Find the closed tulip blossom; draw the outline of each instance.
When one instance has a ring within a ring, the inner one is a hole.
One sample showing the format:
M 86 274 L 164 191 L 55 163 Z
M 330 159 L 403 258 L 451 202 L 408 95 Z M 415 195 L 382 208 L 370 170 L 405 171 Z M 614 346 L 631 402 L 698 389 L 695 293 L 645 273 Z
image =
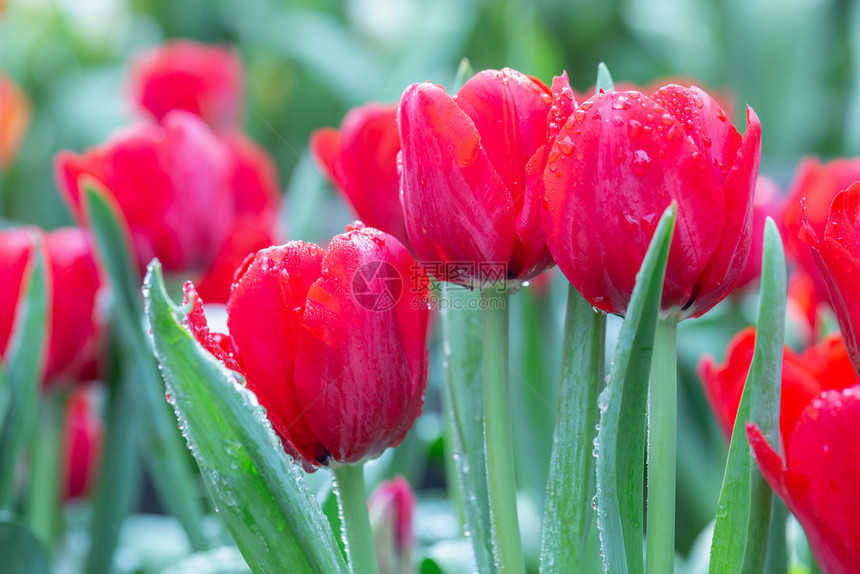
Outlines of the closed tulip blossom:
M 317 161 L 324 169 L 329 180 L 352 208 L 358 218 L 368 225 L 382 230 L 393 235 L 405 245 L 410 246 L 401 205 L 397 158 L 400 148 L 400 143 L 396 118 L 397 106 L 373 102 L 353 109 L 344 118 L 339 130 L 331 128 L 322 128 L 314 131 L 310 143 L 311 152 Z
M 825 574 L 848 574 L 860 572 L 860 493 L 857 487 L 857 478 L 860 474 L 860 400 L 860 386 L 851 386 L 842 390 L 829 390 L 814 398 L 805 408 L 789 433 L 784 432 L 784 457 L 779 455 L 778 445 L 771 445 L 756 425 L 747 422 L 747 435 L 759 469 L 764 477 L 802 525 L 817 563 Z M 831 385 L 838 387 L 846 381 L 827 381 Z
M 241 117 L 243 72 L 241 59 L 236 51 L 228 47 L 210 46 L 186 40 L 174 40 L 138 55 L 132 63 L 130 77 L 130 97 L 136 106 L 159 121 L 163 120 L 169 112 L 179 109 L 187 111 L 200 117 L 216 130 L 232 130 L 239 126 Z
M 553 265 L 540 224 L 537 193 L 547 145 L 553 139 L 547 121 L 552 106 L 552 93 L 542 82 L 509 69 L 481 71 L 467 81 L 455 96 L 449 96 L 442 87 L 430 83 L 414 84 L 403 93 L 397 113 L 401 145 L 401 190 L 406 229 L 417 256 L 438 279 L 469 286 L 476 286 L 501 280 L 517 283 L 530 279 Z
M 857 290 L 860 285 L 860 184 L 854 184 L 846 190 L 840 193 L 833 200 L 823 233 L 817 232 L 809 220 L 804 220 L 804 228 L 800 237 L 809 244 L 812 255 L 829 292 L 830 300 L 846 342 L 855 370 L 860 374 L 860 300 Z
M 678 218 L 669 255 L 661 309 L 679 319 L 700 316 L 725 297 L 735 285 L 747 261 L 750 245 L 753 197 L 760 155 L 760 125 L 754 110 L 747 108 L 747 130 L 742 137 L 713 98 L 698 88 L 667 85 L 648 95 L 635 91 L 610 91 L 597 94 L 577 107 L 560 130 L 549 153 L 543 179 L 545 187 L 542 221 L 553 257 L 572 285 L 597 308 L 620 315 L 626 312 L 637 273 L 661 215 L 674 200 L 678 205 Z
M 395 479 L 382 482 L 368 498 L 368 511 L 380 574 L 398 574 L 412 571 L 411 560 L 416 543 L 413 520 L 416 503 L 415 494 L 406 479 L 398 475 Z
M 94 385 L 78 386 L 70 393 L 66 405 L 62 443 L 63 468 L 65 479 L 65 499 L 87 496 L 94 483 L 100 463 L 104 436 L 102 420 Z
M 186 286 L 186 301 L 193 305 L 187 324 L 198 341 L 231 369 L 244 376 L 248 386 L 267 410 L 269 419 L 288 452 L 310 472 L 321 466 L 360 462 L 400 443 L 420 412 L 426 384 L 427 279 L 407 250 L 392 236 L 357 223 L 333 239 L 327 249 L 297 241 L 259 251 L 238 270 L 227 306 L 229 336 L 209 332 L 200 298 L 190 284 Z
M 15 323 L 18 307 L 29 280 L 29 267 L 36 248 L 36 239 L 41 236 L 47 271 L 49 300 L 48 340 L 44 362 L 44 380 L 46 385 L 90 379 L 97 376 L 104 328 L 99 302 L 103 281 L 95 259 L 91 237 L 81 228 L 63 228 L 47 234 L 32 226 L 0 231 L 0 353 L 5 355 Z
M 272 244 L 274 222 L 278 204 L 277 188 L 272 185 L 274 168 L 241 139 L 227 141 L 217 136 L 198 118 L 186 112 L 172 111 L 161 124 L 134 124 L 117 133 L 104 144 L 79 155 L 63 151 L 56 158 L 57 185 L 78 219 L 85 223 L 83 176 L 88 176 L 103 186 L 125 219 L 140 269 L 154 257 L 159 257 L 168 272 L 191 274 L 199 278 L 205 295 L 214 302 L 225 302 L 234 271 L 249 253 Z

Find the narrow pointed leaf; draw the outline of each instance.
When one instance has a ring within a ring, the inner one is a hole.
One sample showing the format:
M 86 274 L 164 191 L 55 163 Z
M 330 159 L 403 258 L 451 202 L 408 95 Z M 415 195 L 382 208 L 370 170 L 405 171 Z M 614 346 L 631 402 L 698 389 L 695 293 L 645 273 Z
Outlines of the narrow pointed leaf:
M 199 345 L 182 325 L 183 313 L 168 301 L 158 261 L 152 263 L 145 282 L 146 306 L 156 353 L 180 424 L 200 468 L 206 485 L 241 552 L 254 572 L 277 573 L 348 573 L 347 568 L 326 518 L 305 485 L 297 465 L 285 454 L 256 398 L 237 379 L 237 374 L 229 371 Z
M 132 265 L 127 241 L 114 210 L 103 193 L 91 184 L 86 185 L 88 213 L 100 258 L 107 271 L 115 297 L 114 318 L 123 351 L 120 356 L 127 361 L 122 367 L 136 373 L 137 379 L 127 396 L 141 413 L 142 436 L 145 442 L 143 451 L 160 499 L 168 510 L 181 522 L 194 549 L 199 550 L 209 547 L 201 526 L 203 509 L 196 485 L 196 478 L 174 420 L 165 399 L 165 391 L 141 324 L 142 312 L 138 294 L 141 281 Z
M 673 203 L 662 215 L 638 274 L 635 286 L 620 335 L 607 385 L 598 400 L 601 409 L 597 466 L 598 514 L 605 565 L 611 573 L 643 572 L 643 506 L 647 392 L 653 345 L 660 306 L 667 260 L 677 214 L 677 206 Z
M 23 450 L 29 445 L 38 414 L 39 384 L 43 368 L 47 329 L 48 285 L 46 267 L 41 242 L 37 241 L 33 250 L 26 290 L 17 310 L 15 325 L 8 346 L 5 369 L 5 415 L 0 421 L 0 490 L 0 510 L 9 508 L 13 501 L 17 464 Z
M 559 393 L 557 419 L 554 435 L 543 525 L 541 556 L 541 573 L 575 572 L 580 570 L 592 514 L 591 502 L 595 492 L 595 459 L 592 453 L 598 415 L 597 397 L 603 383 L 606 322 L 605 314 L 595 312 L 590 305 L 571 285 L 569 289 L 564 335 L 562 367 Z
M 15 522 L 0 521 L 0 554 L 3 558 L 3 574 L 49 574 L 49 569 L 47 556 L 43 548 L 35 536 L 24 526 Z
M 613 79 L 608 68 L 604 62 L 600 62 L 598 66 L 597 78 L 595 88 L 596 93 L 610 91 L 615 89 Z
M 782 243 L 774 222 L 769 218 L 765 227 L 760 297 L 754 354 L 734 425 L 719 502 L 712 544 L 709 571 L 713 573 L 732 573 L 761 572 L 765 563 L 772 504 L 772 492 L 753 461 L 745 429 L 746 421 L 757 424 L 771 444 L 778 444 L 778 435 L 781 371 L 787 291 L 786 269 Z
M 454 450 L 465 521 L 472 544 L 478 569 L 482 574 L 495 572 L 490 532 L 485 453 L 483 436 L 482 317 L 478 304 L 480 294 L 443 283 L 441 296 L 446 303 L 440 306 L 447 371 L 445 391 L 454 442 Z

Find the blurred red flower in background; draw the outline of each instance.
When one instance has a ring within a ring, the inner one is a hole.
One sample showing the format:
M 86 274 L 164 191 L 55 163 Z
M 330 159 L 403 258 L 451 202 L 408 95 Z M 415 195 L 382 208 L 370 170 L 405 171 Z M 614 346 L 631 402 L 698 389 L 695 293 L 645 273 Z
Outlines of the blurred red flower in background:
M 30 105 L 25 95 L 21 90 L 11 79 L 0 73 L 0 171 L 8 169 L 14 160 L 26 131 L 30 115 Z
M 139 266 L 142 270 L 151 258 L 158 257 L 167 271 L 204 274 L 201 284 L 211 301 L 225 302 L 233 271 L 249 253 L 272 244 L 274 222 L 278 202 L 277 191 L 271 187 L 272 171 L 265 160 L 247 149 L 241 139 L 235 140 L 234 152 L 197 117 L 182 111 L 168 113 L 161 125 L 135 124 L 120 131 L 101 146 L 89 149 L 82 156 L 66 151 L 57 155 L 56 164 L 58 186 L 78 219 L 85 222 L 85 209 L 81 175 L 89 175 L 103 185 L 126 221 Z M 245 158 L 240 164 L 236 156 Z M 205 275 L 211 269 L 213 276 Z
M 41 241 L 49 279 L 48 287 L 50 310 L 47 328 L 48 344 L 44 364 L 44 380 L 46 385 L 92 379 L 98 375 L 98 364 L 101 358 L 105 318 L 100 316 L 98 301 L 103 281 L 95 260 L 90 234 L 79 228 L 63 228 L 46 234 L 33 226 L 0 230 L 0 351 L 5 354 L 14 326 L 18 304 L 24 293 L 29 279 L 29 267 L 37 242 Z
M 427 378 L 427 278 L 408 251 L 394 237 L 377 230 L 358 225 L 335 237 L 327 249 L 297 241 L 259 251 L 240 268 L 227 305 L 229 336 L 209 333 L 201 299 L 190 284 L 186 286 L 186 300 L 194 306 L 187 323 L 197 340 L 229 368 L 243 375 L 265 409 L 286 450 L 310 472 L 332 461 L 352 464 L 400 443 L 421 410 Z
M 188 111 L 200 117 L 216 130 L 233 130 L 241 126 L 243 75 L 242 63 L 238 53 L 231 47 L 211 46 L 187 40 L 174 40 L 141 53 L 132 61 L 129 82 L 130 98 L 141 111 L 152 115 L 157 122 L 163 120 L 169 112 L 179 109 Z
M 504 279 L 517 282 L 527 280 L 553 266 L 539 219 L 537 184 L 545 156 L 545 145 L 552 140 L 546 123 L 552 102 L 552 93 L 542 82 L 510 69 L 481 71 L 467 81 L 455 96 L 449 96 L 442 87 L 428 83 L 414 84 L 403 93 L 397 113 L 402 149 L 401 189 L 406 229 L 419 260 L 444 263 L 432 273 L 439 279 L 469 286 L 486 282 L 480 264 L 505 265 Z
M 680 318 L 702 315 L 732 291 L 748 259 L 752 219 L 752 201 L 760 154 L 760 124 L 752 109 L 747 110 L 748 129 L 742 138 L 715 100 L 698 88 L 668 85 L 657 90 L 649 96 L 636 91 L 599 93 L 581 104 L 568 119 L 555 140 L 544 171 L 545 199 L 542 220 L 551 252 L 563 273 L 578 291 L 596 307 L 617 314 L 625 314 L 638 270 L 661 215 L 673 200 L 678 202 L 678 216 L 664 284 L 662 310 L 678 312 Z
M 854 372 L 842 337 L 837 333 L 799 353 L 786 346 L 783 350 L 781 381 L 780 425 L 783 441 L 788 439 L 802 412 L 812 400 L 825 390 L 840 389 L 860 382 Z M 755 327 L 749 327 L 736 335 L 728 344 L 724 363 L 718 366 L 712 357 L 706 356 L 699 362 L 698 371 L 712 409 L 726 437 L 730 438 L 753 355 L 755 342 Z
M 316 129 L 311 136 L 310 145 L 311 153 L 324 169 L 329 180 L 351 207 L 358 218 L 368 225 L 393 235 L 407 247 L 411 246 L 406 230 L 400 196 L 400 184 L 397 169 L 397 156 L 400 150 L 400 143 L 396 118 L 397 106 L 372 102 L 353 109 L 344 118 L 339 130 L 332 128 Z
M 368 499 L 368 513 L 373 533 L 374 545 L 380 574 L 399 574 L 412 571 L 411 559 L 416 543 L 413 520 L 416 504 L 416 497 L 410 485 L 403 476 L 398 476 L 392 480 L 387 480 L 380 483 Z
M 67 400 L 64 422 L 62 451 L 63 461 L 62 467 L 66 478 L 65 491 L 65 498 L 69 499 L 87 495 L 94 483 L 99 467 L 104 436 L 104 430 L 96 393 L 97 387 L 85 384 L 72 390 Z

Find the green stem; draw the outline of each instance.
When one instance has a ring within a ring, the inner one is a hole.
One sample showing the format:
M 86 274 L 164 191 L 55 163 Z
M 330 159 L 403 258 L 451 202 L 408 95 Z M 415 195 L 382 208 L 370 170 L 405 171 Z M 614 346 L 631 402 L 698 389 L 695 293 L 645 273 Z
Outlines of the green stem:
M 676 351 L 677 321 L 673 318 L 659 320 L 656 329 L 650 383 L 648 453 L 648 467 L 646 561 L 646 574 L 671 574 L 674 568 L 676 448 L 677 406 L 677 366 Z
M 374 547 L 373 538 L 369 521 L 362 463 L 354 465 L 344 465 L 334 471 L 342 514 L 342 522 L 350 567 L 353 574 L 379 574 Z
M 514 460 L 512 443 L 508 362 L 509 331 L 508 324 L 509 291 L 491 286 L 482 290 L 483 331 L 483 383 L 486 459 L 491 531 L 496 565 L 500 573 L 523 573 L 525 568 L 518 522 Z

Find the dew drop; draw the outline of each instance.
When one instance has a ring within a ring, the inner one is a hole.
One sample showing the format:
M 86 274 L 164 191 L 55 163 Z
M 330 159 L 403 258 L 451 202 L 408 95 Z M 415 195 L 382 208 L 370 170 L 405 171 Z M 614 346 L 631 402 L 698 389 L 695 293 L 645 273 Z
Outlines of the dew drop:
M 651 159 L 645 150 L 636 150 L 634 153 L 634 157 L 632 161 L 632 166 L 634 173 L 640 176 L 644 175 L 648 172 L 651 163 Z
M 624 95 L 620 95 L 612 104 L 612 109 L 621 110 L 625 110 L 631 107 L 630 103 Z
M 628 135 L 631 139 L 635 139 L 641 136 L 643 129 L 641 122 L 634 120 L 630 120 L 628 124 Z
M 574 117 L 577 122 L 581 122 L 585 119 L 586 113 L 586 109 L 581 107 L 574 112 Z

